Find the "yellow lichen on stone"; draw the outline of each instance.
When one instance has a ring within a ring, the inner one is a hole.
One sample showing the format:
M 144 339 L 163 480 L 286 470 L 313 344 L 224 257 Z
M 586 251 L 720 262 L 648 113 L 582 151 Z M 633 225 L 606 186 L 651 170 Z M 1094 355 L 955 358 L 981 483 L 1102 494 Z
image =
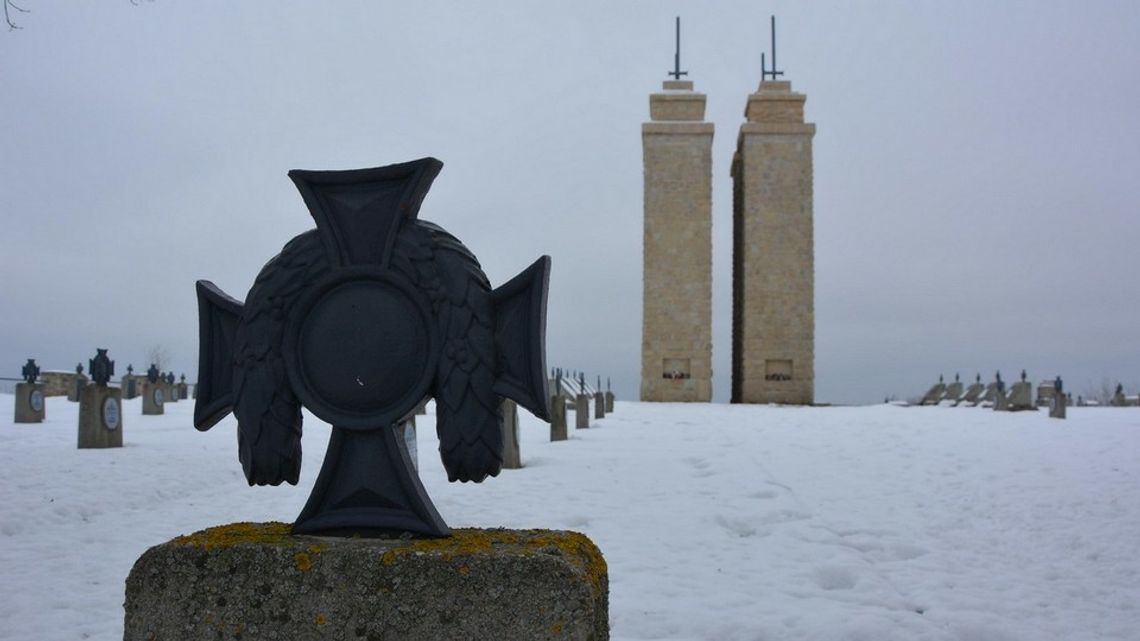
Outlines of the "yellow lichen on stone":
M 319 626 L 323 626 L 327 623 L 327 619 L 324 614 L 318 613 L 315 618 L 315 624 Z
M 570 531 L 457 528 L 452 530 L 452 536 L 441 538 L 426 538 L 403 541 L 384 553 L 382 559 L 385 564 L 394 563 L 397 557 L 412 554 L 435 553 L 444 561 L 489 552 L 496 548 L 518 547 L 522 555 L 548 554 L 555 548 L 570 562 L 584 572 L 594 589 L 599 590 L 608 570 L 601 552 L 588 537 L 580 533 Z
M 406 555 L 435 555 L 444 561 L 457 561 L 461 573 L 471 570 L 465 558 L 495 551 L 526 556 L 559 554 L 574 567 L 583 572 L 595 590 L 600 590 L 608 569 L 600 550 L 584 535 L 572 531 L 456 528 L 450 537 L 392 540 L 380 560 L 385 565 L 392 565 Z M 306 551 L 294 555 L 298 570 L 307 571 L 313 566 L 312 556 L 329 550 L 330 543 L 313 543 L 312 539 L 290 535 L 291 525 L 279 522 L 259 523 L 242 522 L 218 526 L 175 538 L 171 543 L 208 549 L 244 545 L 262 545 L 290 548 L 305 545 Z
M 213 527 L 190 534 L 177 537 L 170 542 L 176 545 L 184 545 L 208 549 L 246 544 L 285 546 L 296 546 L 296 541 L 290 535 L 291 525 L 279 522 L 259 523 L 242 522 Z

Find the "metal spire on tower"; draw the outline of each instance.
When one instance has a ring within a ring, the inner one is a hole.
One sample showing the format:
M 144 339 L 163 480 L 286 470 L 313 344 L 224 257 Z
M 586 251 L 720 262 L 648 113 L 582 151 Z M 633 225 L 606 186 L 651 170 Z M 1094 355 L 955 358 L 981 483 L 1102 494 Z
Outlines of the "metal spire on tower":
M 673 76 L 674 80 L 679 80 L 682 75 L 687 75 L 687 71 L 682 71 L 680 68 L 680 19 L 678 15 L 675 20 L 676 32 L 676 40 L 675 55 L 674 59 L 675 63 L 674 70 L 666 74 Z
M 776 35 L 775 18 L 773 14 L 771 17 L 771 38 L 772 66 L 770 70 L 767 68 L 763 51 L 761 55 L 762 61 L 762 80 L 767 80 L 770 76 L 772 80 L 777 80 L 778 76 L 784 75 L 784 71 L 778 71 L 776 64 Z

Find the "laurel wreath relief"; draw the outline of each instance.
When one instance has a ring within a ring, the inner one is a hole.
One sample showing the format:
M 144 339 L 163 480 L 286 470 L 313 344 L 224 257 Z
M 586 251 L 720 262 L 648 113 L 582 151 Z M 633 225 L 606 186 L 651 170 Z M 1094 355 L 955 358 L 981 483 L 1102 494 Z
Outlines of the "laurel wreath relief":
M 430 394 L 437 400 L 437 427 L 441 456 L 450 481 L 479 481 L 501 470 L 500 408 L 494 393 L 494 324 L 490 284 L 476 258 L 458 239 L 431 222 L 417 220 L 406 223 L 397 237 L 389 268 L 406 278 L 428 297 L 442 347 Z M 234 413 L 238 421 L 239 459 L 250 485 L 297 484 L 300 469 L 302 424 L 301 403 L 290 388 L 282 351 L 286 320 L 293 303 L 309 287 L 331 269 L 317 230 L 311 230 L 295 237 L 260 271 L 248 296 L 234 337 Z

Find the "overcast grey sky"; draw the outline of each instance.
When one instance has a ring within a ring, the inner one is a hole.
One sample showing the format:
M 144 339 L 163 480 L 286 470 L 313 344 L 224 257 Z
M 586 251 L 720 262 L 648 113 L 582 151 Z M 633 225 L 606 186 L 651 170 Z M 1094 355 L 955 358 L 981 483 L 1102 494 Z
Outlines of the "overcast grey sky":
M 28 356 L 47 368 L 72 368 L 106 346 L 120 367 L 143 368 L 147 346 L 165 345 L 175 370 L 193 377 L 197 362 L 196 278 L 208 278 L 241 300 L 264 262 L 313 223 L 286 174 L 289 169 L 348 169 L 434 156 L 446 163 L 420 213 L 460 237 L 478 256 L 496 286 L 546 252 L 553 257 L 548 332 L 549 363 L 611 376 L 620 397 L 636 397 L 639 377 L 642 204 L 640 124 L 648 118 L 648 100 L 672 65 L 674 15 L 683 17 L 682 65 L 708 100 L 707 120 L 714 123 L 714 385 L 716 401 L 727 401 L 729 391 L 731 200 L 729 165 L 746 98 L 758 85 L 770 14 L 777 14 L 779 62 L 818 128 L 815 140 L 816 398 L 847 404 L 918 395 L 940 375 L 1028 371 L 1035 380 L 1061 374 L 1075 392 L 1108 378 L 1140 386 L 1137 220 L 1140 202 L 1140 2 L 677 2 L 673 1 L 285 2 L 57 2 L 22 0 L 21 30 L 0 33 L 0 199 L 4 227 L 0 237 L 0 372 L 13 377 Z

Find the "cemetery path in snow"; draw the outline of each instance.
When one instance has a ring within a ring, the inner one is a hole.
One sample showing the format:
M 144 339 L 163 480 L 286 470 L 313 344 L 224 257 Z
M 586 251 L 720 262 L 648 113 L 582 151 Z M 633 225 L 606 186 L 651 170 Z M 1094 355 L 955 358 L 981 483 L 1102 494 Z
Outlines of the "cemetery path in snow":
M 1140 626 L 1140 471 L 1140 409 L 1072 407 L 1068 421 L 1049 420 L 1043 412 L 1011 414 L 964 408 L 808 408 L 619 402 L 615 413 L 557 443 L 549 443 L 547 426 L 521 412 L 522 470 L 508 470 L 482 484 L 449 484 L 437 455 L 433 416 L 419 417 L 419 458 L 424 485 L 449 525 L 582 530 L 599 545 L 609 563 L 613 639 L 1047 641 L 1136 639 Z M 302 507 L 318 471 L 330 429 L 306 414 L 301 485 L 250 489 L 240 473 L 232 417 L 205 434 L 191 428 L 192 402 L 168 404 L 166 416 L 142 417 L 138 399 L 124 402 L 124 448 L 108 450 L 76 450 L 76 404 L 49 397 L 45 424 L 12 424 L 12 395 L 0 396 L 0 569 L 0 640 L 121 640 L 123 582 L 135 559 L 150 546 L 211 525 L 237 521 L 293 520 Z

